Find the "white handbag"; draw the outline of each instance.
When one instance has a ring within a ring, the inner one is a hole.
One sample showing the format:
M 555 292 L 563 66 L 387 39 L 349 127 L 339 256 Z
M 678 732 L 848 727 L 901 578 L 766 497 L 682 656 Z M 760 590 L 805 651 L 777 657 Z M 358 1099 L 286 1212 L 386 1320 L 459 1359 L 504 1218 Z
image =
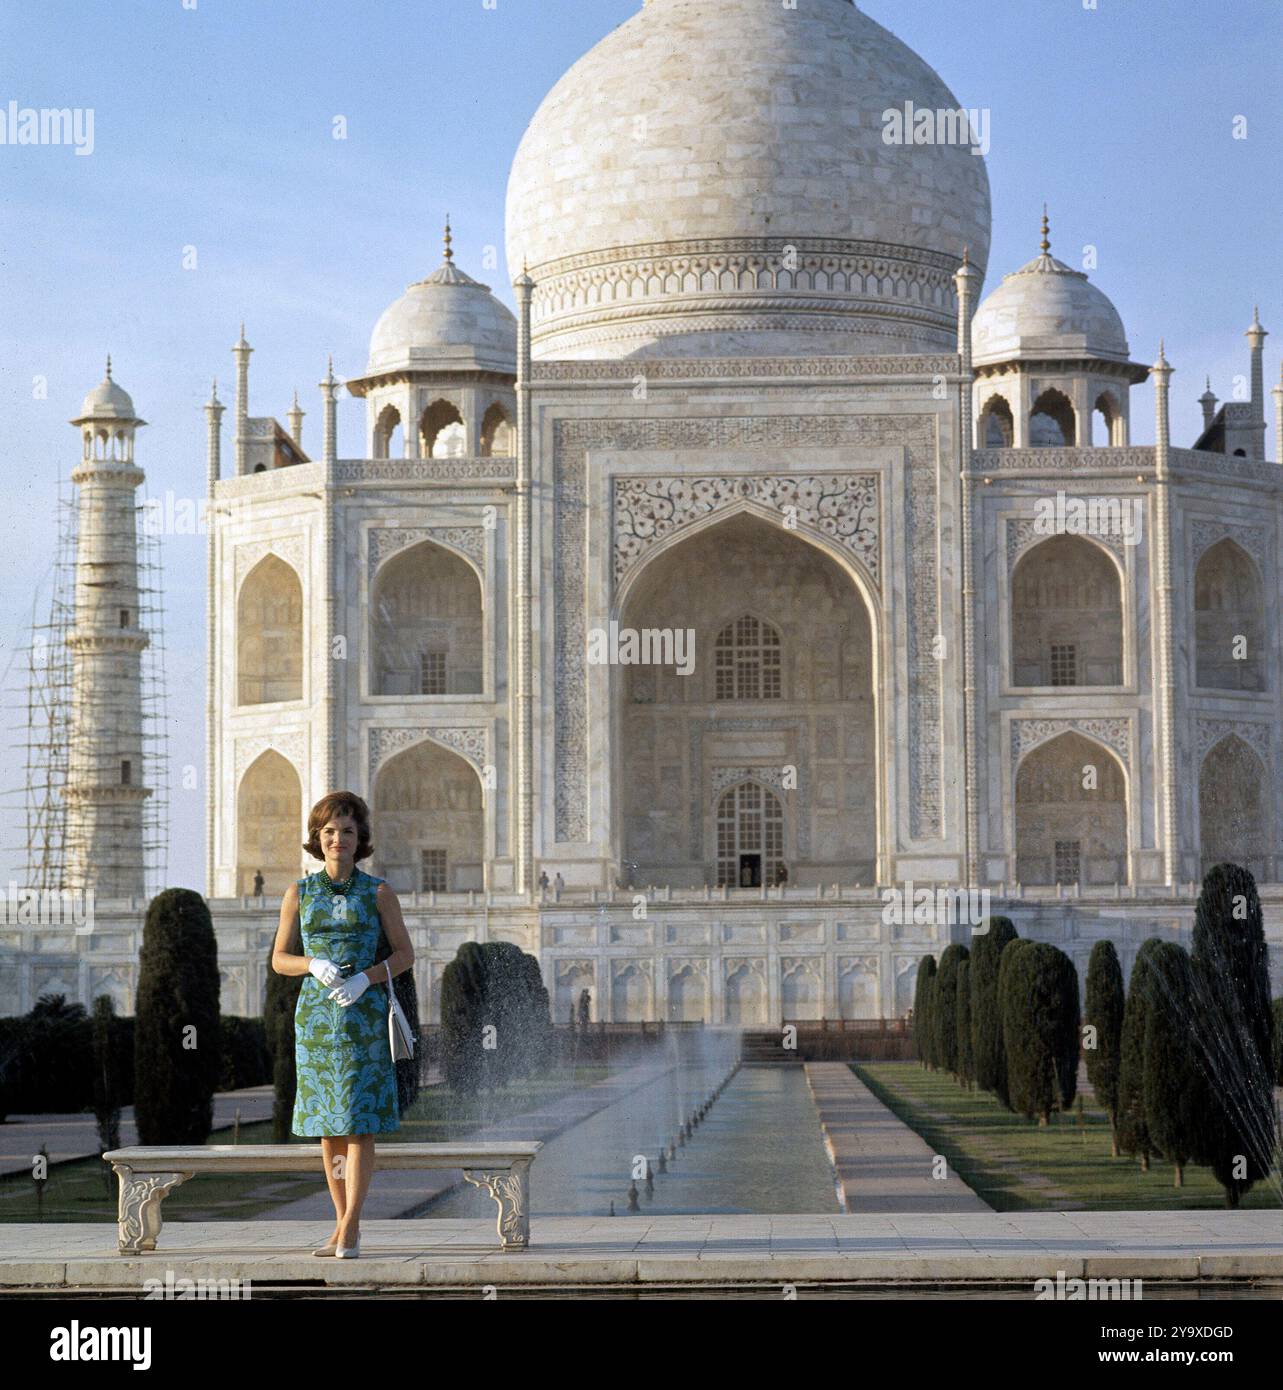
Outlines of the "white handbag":
M 414 1054 L 414 1035 L 407 1018 L 396 997 L 390 974 L 386 984 L 389 1001 L 388 1018 L 390 1054 L 394 1062 L 412 1058 Z

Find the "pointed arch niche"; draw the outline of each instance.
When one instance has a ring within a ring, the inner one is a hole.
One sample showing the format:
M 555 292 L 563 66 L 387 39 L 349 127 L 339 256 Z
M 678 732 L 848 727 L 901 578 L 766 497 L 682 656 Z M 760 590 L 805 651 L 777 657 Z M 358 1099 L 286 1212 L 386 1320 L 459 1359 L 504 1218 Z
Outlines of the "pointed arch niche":
M 375 870 L 398 892 L 458 892 L 483 889 L 486 840 L 484 796 L 478 770 L 466 759 L 435 741 L 424 740 L 392 756 L 377 770 L 371 807 Z
M 1215 744 L 1204 757 L 1199 772 L 1199 821 L 1201 872 L 1204 876 L 1217 863 L 1232 862 L 1248 869 L 1260 883 L 1271 881 L 1271 855 L 1273 817 L 1265 765 L 1255 751 L 1236 735 L 1228 735 Z
M 256 873 L 263 873 L 265 896 L 280 896 L 290 884 L 302 877 L 304 831 L 301 782 L 295 767 L 275 749 L 267 749 L 246 769 L 237 790 L 236 851 L 236 895 L 251 895 Z
M 249 705 L 299 700 L 303 698 L 303 587 L 296 571 L 281 558 L 269 552 L 253 568 L 242 583 L 237 600 L 237 703 Z
M 482 589 L 479 577 L 469 563 L 445 547 L 427 539 L 392 556 L 375 574 L 370 606 L 370 694 L 411 698 L 482 693 L 484 632 Z
M 1129 883 L 1129 841 L 1126 773 L 1117 756 L 1101 744 L 1070 730 L 1034 747 L 1019 764 L 1015 780 L 1015 841 L 1017 882 L 1031 886 L 1078 884 L 1087 887 Z

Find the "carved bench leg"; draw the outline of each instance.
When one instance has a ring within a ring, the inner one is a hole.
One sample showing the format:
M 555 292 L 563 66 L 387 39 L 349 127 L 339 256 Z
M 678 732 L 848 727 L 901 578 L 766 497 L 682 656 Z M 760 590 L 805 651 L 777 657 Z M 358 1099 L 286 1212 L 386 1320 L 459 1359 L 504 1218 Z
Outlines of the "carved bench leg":
M 497 1227 L 503 1250 L 518 1250 L 527 1248 L 529 1241 L 529 1160 L 516 1162 L 511 1169 L 487 1172 L 480 1170 L 464 1170 L 465 1181 L 478 1188 L 485 1188 L 498 1205 Z
M 193 1174 L 181 1171 L 136 1173 L 128 1164 L 113 1163 L 112 1167 L 119 1179 L 118 1224 L 118 1250 L 120 1254 L 136 1254 L 147 1251 L 154 1251 L 162 1225 L 161 1205 L 165 1196 Z

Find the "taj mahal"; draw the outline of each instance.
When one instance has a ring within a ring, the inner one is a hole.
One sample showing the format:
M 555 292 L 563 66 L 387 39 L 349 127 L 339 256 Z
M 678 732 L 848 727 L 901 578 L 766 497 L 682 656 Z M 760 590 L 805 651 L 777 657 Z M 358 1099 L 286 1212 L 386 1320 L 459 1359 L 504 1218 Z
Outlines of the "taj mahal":
M 1084 966 L 1096 939 L 1114 938 L 1126 967 L 1146 936 L 1188 941 L 1199 879 L 1225 858 L 1249 866 L 1261 886 L 1275 992 L 1283 987 L 1283 646 L 1279 615 L 1283 493 L 1283 381 L 1267 423 L 1264 327 L 1244 286 L 1246 399 L 1202 395 L 1203 433 L 1184 445 L 1170 438 L 1171 378 L 1204 385 L 1198 362 L 1169 363 L 1160 343 L 1134 344 L 1106 290 L 1057 255 L 1055 188 L 1030 190 L 1028 263 L 993 267 L 986 158 L 970 142 L 887 140 L 885 111 L 958 112 L 959 102 L 928 63 L 847 0 L 648 0 L 553 86 L 519 143 L 507 188 L 506 250 L 517 314 L 460 264 L 452 245 L 374 321 L 367 362 L 330 365 L 308 439 L 297 399 L 280 420 L 254 411 L 251 322 L 233 347 L 234 397 L 206 405 L 209 510 L 206 883 L 219 943 L 224 1013 L 259 1013 L 282 890 L 317 865 L 301 852 L 307 810 L 327 790 L 351 787 L 371 804 L 375 872 L 399 893 L 412 937 L 422 1019 L 437 1019 L 439 976 L 464 940 L 509 939 L 539 957 L 559 1021 L 587 988 L 594 1020 L 758 1025 L 903 1016 L 921 958 L 970 937 L 971 923 L 887 914 L 888 889 L 966 889 Z M 144 786 L 99 786 L 121 751 L 84 760 L 72 878 L 101 866 L 94 939 L 25 938 L 0 975 L 0 1013 L 18 1013 L 51 988 L 131 1012 L 143 907 L 141 868 L 117 851 Z M 81 502 L 110 520 L 144 476 L 133 400 L 109 378 L 79 412 Z M 138 644 L 102 636 L 75 649 L 127 681 Z M 338 410 L 364 410 L 364 458 L 338 458 Z M 1154 420 L 1154 445 L 1131 443 L 1137 411 Z

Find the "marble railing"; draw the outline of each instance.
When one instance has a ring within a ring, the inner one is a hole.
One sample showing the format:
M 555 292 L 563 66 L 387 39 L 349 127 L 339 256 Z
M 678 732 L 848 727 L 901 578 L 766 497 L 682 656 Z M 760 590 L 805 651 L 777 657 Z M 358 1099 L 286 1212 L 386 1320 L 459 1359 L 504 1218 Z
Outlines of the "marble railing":
M 335 463 L 336 480 L 339 484 L 405 482 L 436 482 L 452 485 L 472 483 L 500 484 L 515 480 L 517 460 L 509 455 L 488 457 L 341 459 Z M 324 484 L 325 468 L 324 462 L 312 462 L 247 475 L 220 479 L 216 485 L 216 499 L 267 496 L 296 491 L 316 491 Z

